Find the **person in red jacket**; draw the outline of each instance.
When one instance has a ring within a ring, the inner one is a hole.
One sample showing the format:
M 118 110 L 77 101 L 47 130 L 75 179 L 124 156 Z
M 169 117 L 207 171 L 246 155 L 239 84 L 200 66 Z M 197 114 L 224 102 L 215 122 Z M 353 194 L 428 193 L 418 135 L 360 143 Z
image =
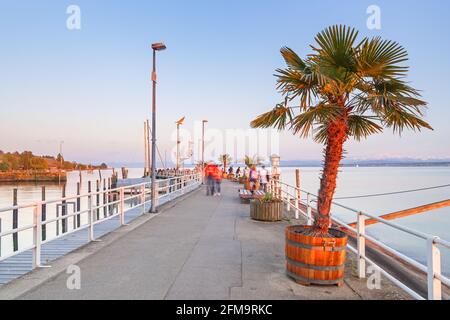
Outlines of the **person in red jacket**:
M 221 190 L 221 184 L 223 173 L 223 172 L 219 166 L 216 166 L 214 170 L 213 176 L 214 180 L 214 187 L 215 193 L 214 195 L 220 196 Z
M 206 194 L 207 196 L 212 195 L 214 195 L 214 186 L 215 182 L 214 177 L 215 166 L 211 163 L 208 163 L 206 167 L 205 168 L 204 176 L 205 176 L 207 184 L 206 189 Z

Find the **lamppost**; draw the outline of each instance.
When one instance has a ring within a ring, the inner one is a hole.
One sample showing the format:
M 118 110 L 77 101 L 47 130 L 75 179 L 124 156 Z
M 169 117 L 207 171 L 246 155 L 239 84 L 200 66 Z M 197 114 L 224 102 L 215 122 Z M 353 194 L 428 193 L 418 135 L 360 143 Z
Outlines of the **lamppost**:
M 156 51 L 161 51 L 166 49 L 165 43 L 152 43 L 153 55 L 153 59 L 152 82 L 153 87 L 152 98 L 152 136 L 151 173 L 151 204 L 150 213 L 156 213 L 156 200 L 157 196 L 156 175 L 156 83 L 157 79 L 156 70 Z
M 61 171 L 63 168 L 63 159 L 62 150 L 64 142 L 65 141 L 60 141 L 59 149 L 60 159 L 60 166 L 58 174 L 58 184 L 62 183 L 61 182 Z
M 272 189 L 272 193 L 276 196 L 280 197 L 281 195 L 280 191 L 281 191 L 279 184 L 280 180 L 281 171 L 279 167 L 280 167 L 280 156 L 274 154 L 274 155 L 271 156 L 271 164 L 272 168 L 271 173 L 271 179 L 273 188 Z
M 180 127 L 184 122 L 185 117 L 182 118 L 176 122 L 175 122 L 177 126 L 177 143 L 176 160 L 176 170 L 179 170 L 180 164 L 180 144 L 181 144 L 179 131 Z
M 204 167 L 205 167 L 204 163 L 204 158 L 205 140 L 205 124 L 209 121 L 207 120 L 203 120 L 202 123 L 202 175 L 203 179 L 202 180 L 202 184 L 204 184 Z

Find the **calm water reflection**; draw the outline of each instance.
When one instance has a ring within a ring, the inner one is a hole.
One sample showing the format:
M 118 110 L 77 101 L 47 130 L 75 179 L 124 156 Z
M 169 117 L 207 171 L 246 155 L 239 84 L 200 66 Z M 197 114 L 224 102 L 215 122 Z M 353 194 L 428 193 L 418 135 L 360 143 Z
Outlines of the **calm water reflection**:
M 336 197 L 348 197 L 378 193 L 383 193 L 449 184 L 450 180 L 450 167 L 393 167 L 353 168 L 341 168 Z M 450 187 L 412 193 L 388 196 L 338 200 L 342 204 L 377 215 L 388 213 L 450 198 Z M 425 242 L 401 232 L 379 224 L 368 227 L 368 233 L 404 253 L 423 263 L 425 262 Z M 396 220 L 396 223 L 450 240 L 450 207 Z M 12 189 L 18 187 L 18 204 L 39 201 L 41 196 L 41 185 L 30 184 L 10 185 L 0 185 L 0 207 L 6 207 L 12 205 Z M 320 168 L 301 168 L 301 187 L 316 194 L 319 186 Z M 76 194 L 77 183 L 80 179 L 78 172 L 68 173 L 66 191 L 68 196 Z M 87 193 L 87 181 L 92 181 L 94 187 L 101 175 L 97 170 L 91 173 L 83 172 L 82 177 L 82 193 Z M 54 184 L 46 184 L 47 200 L 61 197 L 62 185 Z M 32 221 L 32 209 L 24 209 L 19 212 L 19 226 L 29 225 Z M 282 179 L 289 184 L 295 185 L 295 168 L 282 168 Z M 355 221 L 355 214 L 339 208 L 333 208 L 334 213 L 343 220 L 349 222 Z M 25 247 L 31 245 L 32 233 L 31 231 L 21 232 L 19 238 L 19 247 Z M 12 212 L 0 213 L 3 231 L 12 227 Z M 3 237 L 1 244 L 2 256 L 12 251 L 12 236 Z M 442 248 L 443 268 L 450 275 L 450 251 Z M 141 177 L 144 169 L 129 169 L 129 178 Z M 48 219 L 56 216 L 56 205 L 52 205 L 47 210 Z M 112 176 L 112 170 L 102 170 L 101 177 L 106 179 Z M 51 223 L 48 227 L 48 234 L 56 234 L 56 225 Z M 87 198 L 81 203 L 82 209 L 87 208 Z M 82 218 L 82 223 L 87 218 L 85 214 Z

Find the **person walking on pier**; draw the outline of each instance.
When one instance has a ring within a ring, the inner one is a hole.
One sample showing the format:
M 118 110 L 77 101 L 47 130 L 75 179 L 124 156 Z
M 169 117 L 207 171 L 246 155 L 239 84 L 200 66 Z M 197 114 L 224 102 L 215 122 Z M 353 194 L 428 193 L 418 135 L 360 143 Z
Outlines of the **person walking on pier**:
M 216 167 L 213 174 L 214 182 L 214 195 L 216 196 L 220 196 L 221 194 L 221 184 L 222 180 L 223 172 L 217 165 Z
M 209 162 L 205 168 L 204 176 L 205 176 L 207 183 L 206 190 L 206 194 L 207 196 L 214 195 L 214 174 L 215 168 L 213 164 Z
M 238 178 L 239 180 L 241 173 L 241 169 L 239 166 L 236 171 L 236 178 Z
M 253 193 L 257 188 L 257 183 L 259 179 L 258 171 L 257 171 L 255 166 L 252 166 L 251 171 L 250 169 L 249 175 L 250 189 L 252 192 Z
M 245 166 L 243 173 L 247 180 L 249 180 L 249 178 L 250 168 L 246 167 Z
M 265 192 L 267 192 L 267 185 L 269 181 L 268 172 L 265 168 L 264 164 L 261 169 L 259 171 L 259 177 L 260 185 L 261 189 Z

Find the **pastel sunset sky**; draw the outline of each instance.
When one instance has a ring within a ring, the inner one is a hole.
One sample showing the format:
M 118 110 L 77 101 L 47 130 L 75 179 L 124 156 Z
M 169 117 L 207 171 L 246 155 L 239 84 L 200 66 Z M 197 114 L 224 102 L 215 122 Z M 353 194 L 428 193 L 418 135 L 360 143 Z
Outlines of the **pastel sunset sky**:
M 349 158 L 450 158 L 450 108 L 447 95 L 450 91 L 450 40 L 450 2 L 446 0 L 412 1 L 351 0 L 339 1 L 212 0 L 194 1 L 128 1 L 82 0 L 60 1 L 44 0 L 34 1 L 0 0 L 0 151 L 30 150 L 38 154 L 56 154 L 62 140 L 66 159 L 89 162 L 143 162 L 142 128 L 144 119 L 150 117 L 151 97 L 151 42 L 165 41 L 168 49 L 158 55 L 158 143 L 161 150 L 171 152 L 175 144 L 173 133 L 176 120 L 186 115 L 185 129 L 192 129 L 194 122 L 209 119 L 208 127 L 223 130 L 229 128 L 249 128 L 249 122 L 257 115 L 268 110 L 282 100 L 275 88 L 274 69 L 285 66 L 278 50 L 283 46 L 289 46 L 302 56 L 307 55 L 317 33 L 329 25 L 344 24 L 356 27 L 362 36 L 380 36 L 400 42 L 409 52 L 411 70 L 408 79 L 414 87 L 420 89 L 429 106 L 426 117 L 435 130 L 416 134 L 407 132 L 400 138 L 388 130 L 361 143 L 349 142 L 346 146 Z M 282 133 L 279 152 L 284 160 L 308 160 L 321 158 L 321 146 L 310 140 L 303 140 L 288 133 Z M 73 4 L 81 8 L 81 30 L 70 30 L 66 27 L 67 7 Z M 369 30 L 366 25 L 368 6 L 373 4 L 381 8 L 381 30 Z

